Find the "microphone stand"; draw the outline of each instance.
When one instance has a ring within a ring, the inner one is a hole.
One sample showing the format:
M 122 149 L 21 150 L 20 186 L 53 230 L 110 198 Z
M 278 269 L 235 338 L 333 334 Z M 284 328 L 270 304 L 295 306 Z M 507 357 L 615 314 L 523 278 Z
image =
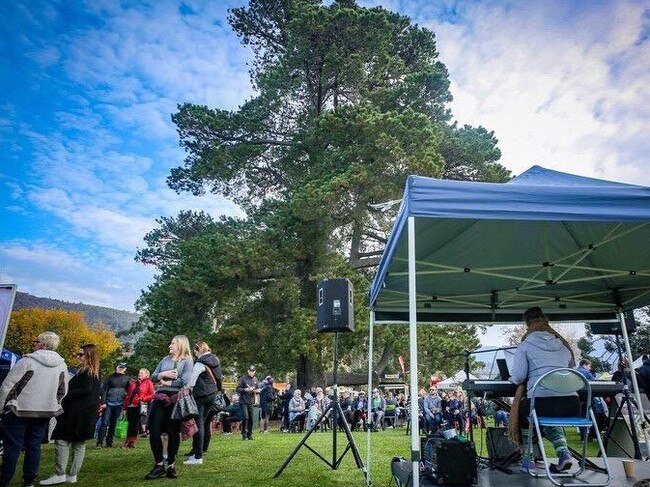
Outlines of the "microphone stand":
M 493 349 L 472 351 L 466 350 L 458 354 L 450 355 L 445 358 L 458 357 L 465 357 L 464 366 L 465 380 L 470 381 L 470 368 L 469 359 L 471 355 L 509 350 L 516 349 L 518 346 L 508 346 L 510 347 L 505 347 Z M 473 433 L 472 410 L 472 396 L 470 393 L 468 396 L 469 430 L 470 441 L 474 442 Z
M 515 346 L 511 346 L 494 349 L 473 351 L 465 350 L 461 353 L 450 356 L 448 357 L 461 356 L 465 358 L 464 366 L 465 378 L 468 383 L 470 379 L 470 370 L 469 359 L 471 355 L 515 349 L 518 348 Z M 468 395 L 468 408 L 469 434 L 470 442 L 474 443 L 472 413 L 472 396 L 471 391 Z M 488 460 L 477 455 L 477 461 L 479 465 L 484 464 L 482 465 L 492 466 L 492 463 Z M 512 473 L 506 466 L 494 465 L 494 468 L 509 474 Z

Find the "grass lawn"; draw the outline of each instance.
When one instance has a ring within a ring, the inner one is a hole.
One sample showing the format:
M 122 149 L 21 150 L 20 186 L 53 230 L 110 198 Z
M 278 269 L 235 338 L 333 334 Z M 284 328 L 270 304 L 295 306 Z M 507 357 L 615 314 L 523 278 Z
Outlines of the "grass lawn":
M 236 434 L 231 436 L 217 435 L 213 436 L 209 452 L 204 456 L 204 465 L 186 466 L 181 463 L 186 457 L 180 457 L 177 466 L 179 478 L 173 481 L 165 478 L 146 482 L 143 477 L 153 465 L 147 439 L 140 439 L 136 449 L 95 449 L 93 441 L 88 443 L 86 458 L 78 480 L 78 486 L 130 487 L 160 485 L 184 487 L 211 486 L 251 486 L 270 485 L 276 487 L 287 487 L 315 485 L 338 486 L 364 486 L 364 478 L 361 470 L 356 468 L 352 455 L 349 451 L 338 470 L 332 470 L 312 453 L 303 447 L 277 480 L 272 477 L 303 437 L 298 434 L 281 434 L 274 426 L 274 431 L 267 435 L 255 434 L 253 441 L 244 441 Z M 402 427 L 378 432 L 372 434 L 372 460 L 371 473 L 374 486 L 387 486 L 391 483 L 390 460 L 395 456 L 409 457 L 410 438 Z M 307 443 L 329 460 L 332 455 L 332 433 L 313 433 Z M 44 445 L 39 477 L 46 478 L 54 472 L 53 445 Z M 365 465 L 366 457 L 366 433 L 358 432 L 353 435 Z M 479 430 L 475 430 L 477 453 L 487 456 L 487 447 Z M 340 432 L 337 437 L 339 456 L 345 447 L 345 434 Z M 191 441 L 181 443 L 180 454 L 190 451 Z M 12 485 L 20 486 L 20 465 Z M 569 432 L 570 443 L 576 444 L 577 433 Z M 595 444 L 590 444 L 591 456 L 596 454 Z M 547 448 L 547 452 L 554 456 L 552 449 Z

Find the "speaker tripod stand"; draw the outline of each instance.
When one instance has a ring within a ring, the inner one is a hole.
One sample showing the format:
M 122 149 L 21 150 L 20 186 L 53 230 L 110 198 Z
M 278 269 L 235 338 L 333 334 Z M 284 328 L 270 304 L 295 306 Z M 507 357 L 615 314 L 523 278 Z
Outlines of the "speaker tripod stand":
M 352 452 L 357 468 L 362 469 L 365 478 L 367 479 L 368 474 L 355 443 L 349 426 L 339 403 L 337 382 L 338 376 L 338 333 L 334 333 L 334 342 L 333 399 L 321 415 L 314 425 L 311 426 L 303 438 L 283 464 L 275 474 L 274 478 L 279 477 L 284 470 L 303 446 L 310 451 L 332 469 L 337 470 L 348 451 Z M 325 421 L 331 410 L 333 423 L 332 428 L 333 439 L 332 454 L 332 461 L 326 458 L 306 443 L 313 432 Z M 345 432 L 347 440 L 347 445 L 339 457 L 337 450 L 337 434 L 339 419 Z

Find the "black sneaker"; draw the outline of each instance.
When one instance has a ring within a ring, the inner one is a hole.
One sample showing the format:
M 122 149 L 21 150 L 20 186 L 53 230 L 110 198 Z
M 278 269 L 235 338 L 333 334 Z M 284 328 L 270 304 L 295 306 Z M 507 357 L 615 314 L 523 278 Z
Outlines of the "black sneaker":
M 171 479 L 175 479 L 178 478 L 178 474 L 173 465 L 168 467 L 167 468 L 166 473 L 166 477 Z
M 144 478 L 148 480 L 157 479 L 165 475 L 166 470 L 165 469 L 164 465 L 155 465 L 152 469 Z

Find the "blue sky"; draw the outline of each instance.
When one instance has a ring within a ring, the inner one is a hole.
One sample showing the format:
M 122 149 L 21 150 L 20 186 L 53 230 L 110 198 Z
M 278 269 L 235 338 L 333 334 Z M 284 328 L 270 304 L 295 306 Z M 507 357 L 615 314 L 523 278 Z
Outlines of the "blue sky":
M 164 183 L 170 169 L 181 164 L 184 156 L 170 117 L 177 103 L 189 101 L 232 110 L 252 95 L 247 69 L 250 53 L 228 29 L 226 8 L 243 2 L 188 1 L 124 2 L 95 0 L 86 2 L 19 0 L 1 3 L 0 66 L 0 282 L 15 282 L 21 290 L 39 295 L 131 309 L 140 292 L 153 278 L 152 270 L 134 262 L 133 257 L 146 232 L 155 227 L 155 217 L 176 215 L 183 208 L 203 209 L 214 215 L 237 212 L 233 205 L 215 196 L 176 195 Z M 494 129 L 503 152 L 502 162 L 516 174 L 535 164 L 584 175 L 650 185 L 650 48 L 650 3 L 633 1 L 403 1 L 358 2 L 397 10 L 436 32 L 441 59 L 451 72 L 453 101 L 451 108 L 457 121 Z

